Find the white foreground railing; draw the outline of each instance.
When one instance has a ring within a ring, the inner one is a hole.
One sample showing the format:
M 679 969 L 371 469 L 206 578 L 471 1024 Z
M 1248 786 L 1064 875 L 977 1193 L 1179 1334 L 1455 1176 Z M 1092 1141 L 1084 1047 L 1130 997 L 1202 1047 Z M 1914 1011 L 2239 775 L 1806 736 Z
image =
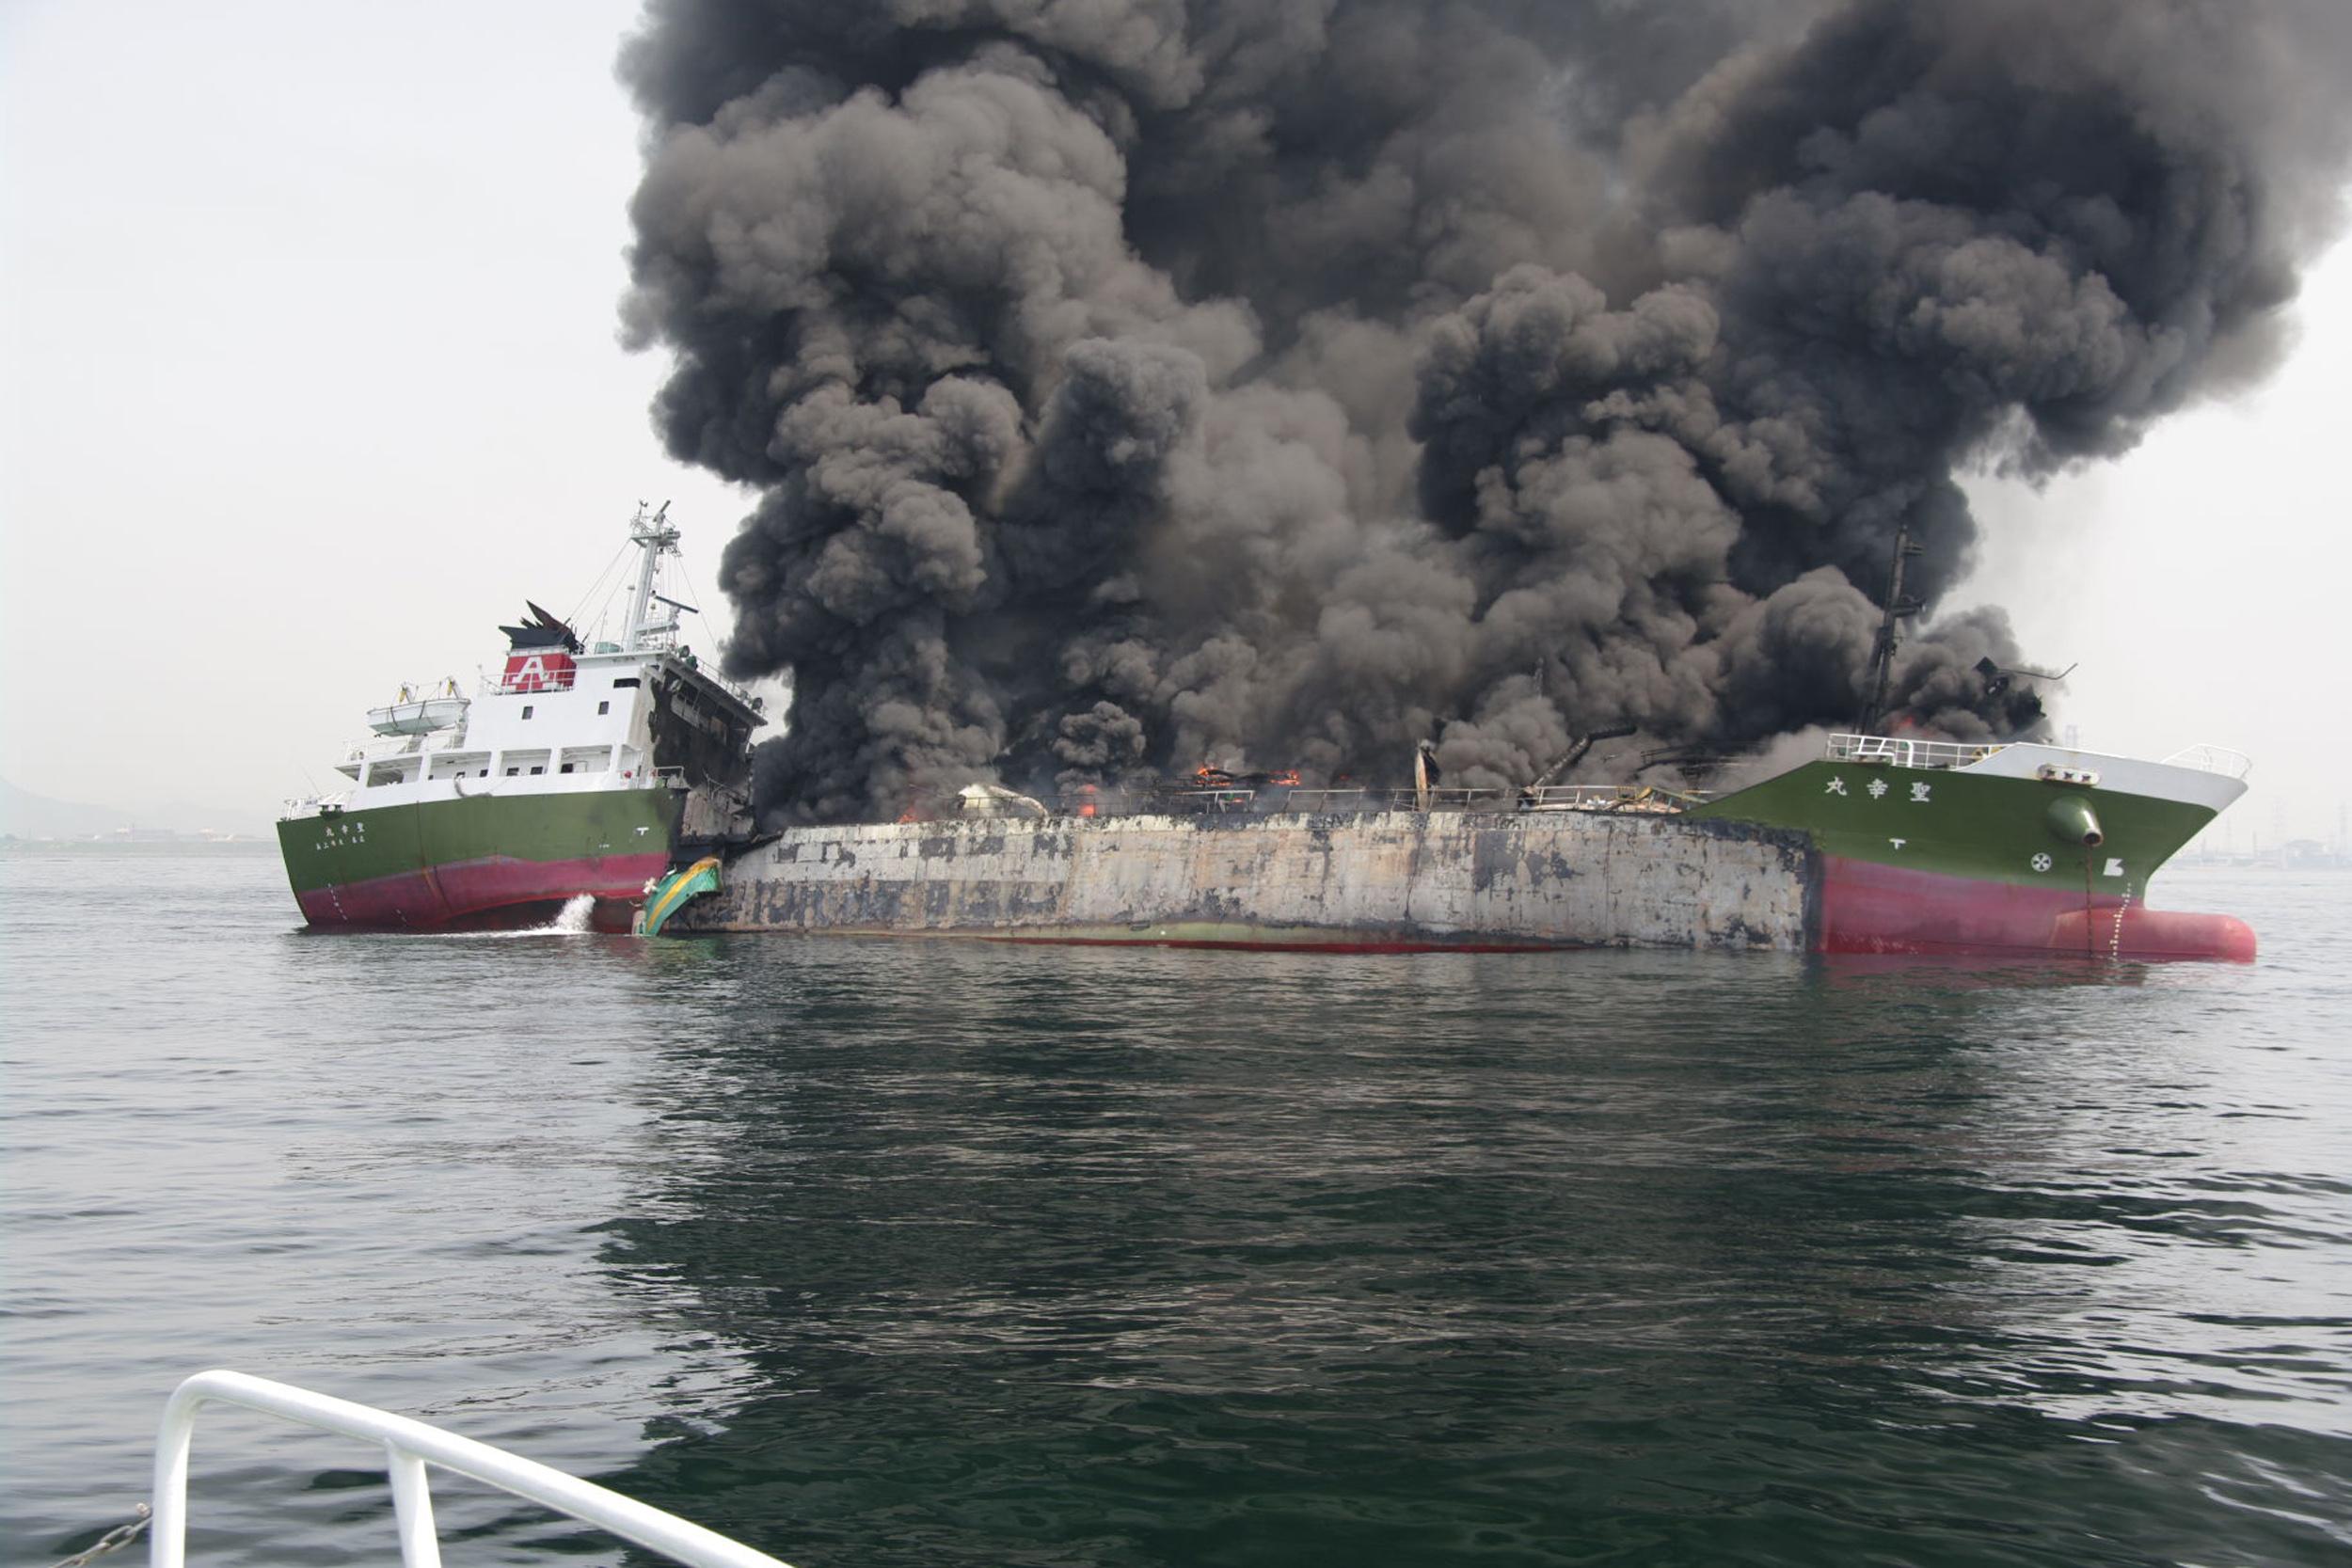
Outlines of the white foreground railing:
M 185 1380 L 168 1400 L 159 1433 L 153 1479 L 151 1568 L 183 1568 L 187 1476 L 197 1411 L 208 1402 L 231 1404 L 382 1445 L 387 1456 L 403 1560 L 410 1568 L 439 1568 L 440 1560 L 425 1466 L 434 1464 L 576 1518 L 693 1568 L 789 1568 L 779 1560 L 702 1528 L 576 1477 L 410 1418 L 233 1370 L 208 1370 Z

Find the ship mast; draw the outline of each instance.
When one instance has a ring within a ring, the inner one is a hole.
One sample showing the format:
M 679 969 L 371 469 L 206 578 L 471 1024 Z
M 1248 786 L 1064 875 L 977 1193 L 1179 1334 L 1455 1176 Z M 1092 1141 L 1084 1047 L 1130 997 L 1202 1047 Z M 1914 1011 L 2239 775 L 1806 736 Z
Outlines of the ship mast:
M 656 634 L 674 633 L 678 626 L 675 612 L 664 622 L 656 625 L 649 618 L 656 596 L 655 588 L 660 560 L 664 554 L 675 553 L 681 531 L 666 522 L 668 500 L 649 515 L 642 501 L 631 524 L 630 539 L 642 551 L 638 578 L 630 605 L 623 646 L 632 652 L 652 645 L 647 639 Z
M 1924 553 L 1924 547 L 1911 541 L 1908 522 L 1899 526 L 1893 551 L 1881 624 L 1877 631 L 1865 681 L 1871 694 L 1857 727 L 1865 736 L 1873 733 L 1885 715 L 1894 657 L 1900 641 L 1902 621 L 1919 613 L 1924 606 L 1916 600 L 1906 600 L 1903 590 L 1906 559 Z

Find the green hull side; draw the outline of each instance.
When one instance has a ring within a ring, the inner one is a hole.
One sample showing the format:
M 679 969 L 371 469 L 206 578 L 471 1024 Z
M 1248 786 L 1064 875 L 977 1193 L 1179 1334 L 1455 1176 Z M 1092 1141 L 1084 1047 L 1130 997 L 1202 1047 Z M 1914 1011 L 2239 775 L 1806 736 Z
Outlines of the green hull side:
M 1692 809 L 1690 816 L 1798 829 L 1810 833 L 1822 852 L 1866 862 L 2037 887 L 2067 874 L 2146 885 L 2148 878 L 2217 814 L 2202 805 L 2030 779 L 1821 760 Z M 2095 848 L 2060 832 L 2053 807 L 2065 799 L 2089 804 L 2105 838 Z
M 681 808 L 674 791 L 655 788 L 464 798 L 284 820 L 277 827 L 290 882 L 296 894 L 491 858 L 541 863 L 670 851 Z

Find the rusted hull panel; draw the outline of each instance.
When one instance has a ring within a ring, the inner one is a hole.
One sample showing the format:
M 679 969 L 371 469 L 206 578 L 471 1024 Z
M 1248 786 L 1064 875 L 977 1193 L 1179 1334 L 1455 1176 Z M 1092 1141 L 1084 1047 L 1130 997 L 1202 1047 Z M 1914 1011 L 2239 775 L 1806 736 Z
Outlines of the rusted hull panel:
M 1332 816 L 1152 817 L 868 825 L 795 830 L 730 862 L 722 891 L 691 905 L 669 928 L 956 935 L 1007 940 L 1301 948 L 1347 951 L 1651 946 L 1800 951 L 1811 946 L 1818 861 L 1804 834 L 1747 824 L 1580 814 L 1509 816 L 1387 813 Z
M 1112 928 L 1069 927 L 1034 932 L 976 933 L 974 939 L 996 942 L 1089 946 L 1147 945 L 1184 949 L 1217 949 L 1265 952 L 1375 955 L 1441 952 L 1500 953 L 1549 952 L 1586 947 L 1591 943 L 1530 939 L 1518 940 L 1481 933 L 1446 936 L 1359 933 L 1343 929 L 1289 927 L 1230 923 L 1170 923 Z

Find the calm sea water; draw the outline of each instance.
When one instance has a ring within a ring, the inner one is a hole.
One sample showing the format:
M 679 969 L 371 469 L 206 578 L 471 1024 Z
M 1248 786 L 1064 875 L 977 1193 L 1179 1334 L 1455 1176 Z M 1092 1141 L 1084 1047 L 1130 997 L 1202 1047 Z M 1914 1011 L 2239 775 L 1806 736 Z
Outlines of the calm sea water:
M 119 850 L 0 855 L 5 1456 L 0 1562 L 48 1563 L 144 1498 L 154 1418 L 184 1373 L 229 1365 L 414 1413 L 588 1475 L 813 1568 L 910 1564 L 2319 1564 L 2352 1555 L 2352 878 L 2180 871 L 2155 901 L 2247 913 L 2267 940 L 2261 964 L 1968 969 L 1667 954 L 1346 958 L 775 939 L 305 938 L 270 852 Z M 380 1454 L 217 1408 L 199 1431 L 194 1551 L 214 1563 L 387 1561 L 392 1545 Z M 453 1562 L 617 1557 L 596 1539 L 457 1483 L 437 1490 Z

